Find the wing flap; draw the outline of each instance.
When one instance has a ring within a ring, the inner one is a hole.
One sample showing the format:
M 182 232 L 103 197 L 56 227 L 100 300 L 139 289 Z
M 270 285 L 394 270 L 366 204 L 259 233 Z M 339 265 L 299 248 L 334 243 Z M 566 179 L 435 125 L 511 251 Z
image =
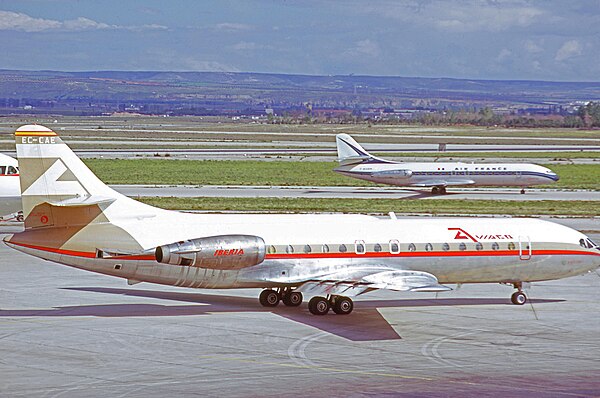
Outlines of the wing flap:
M 437 278 L 433 275 L 422 271 L 396 270 L 352 269 L 347 272 L 341 272 L 333 274 L 324 275 L 323 277 L 310 279 L 298 287 L 297 291 L 310 295 L 342 295 L 350 297 L 359 295 L 375 289 L 383 289 L 399 291 L 424 292 L 435 292 L 448 291 L 452 289 L 444 285 L 439 284 Z
M 445 186 L 452 186 L 471 185 L 475 184 L 475 181 L 466 179 L 464 180 L 455 180 L 451 181 L 441 180 L 428 180 L 417 183 L 410 184 L 411 186 L 418 187 L 422 187 Z
M 364 282 L 369 283 L 371 288 L 392 290 L 399 291 L 434 292 L 453 290 L 446 286 L 439 284 L 437 278 L 433 275 L 425 272 L 417 271 L 386 271 L 370 275 L 363 278 Z

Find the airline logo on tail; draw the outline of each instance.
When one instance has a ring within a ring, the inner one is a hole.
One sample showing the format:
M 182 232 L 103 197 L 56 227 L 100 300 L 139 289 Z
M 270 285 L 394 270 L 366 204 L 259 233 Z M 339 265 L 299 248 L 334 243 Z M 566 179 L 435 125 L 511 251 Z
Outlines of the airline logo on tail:
M 27 188 L 21 193 L 26 196 L 33 195 L 64 195 L 89 196 L 90 194 L 82 185 L 64 163 L 61 159 L 56 159 L 52 165 L 36 180 Z

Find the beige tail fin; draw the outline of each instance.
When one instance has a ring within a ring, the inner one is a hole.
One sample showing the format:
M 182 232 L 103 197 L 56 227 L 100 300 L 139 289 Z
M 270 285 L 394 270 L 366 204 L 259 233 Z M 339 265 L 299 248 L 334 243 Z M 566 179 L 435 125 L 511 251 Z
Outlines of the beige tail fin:
M 15 133 L 17 154 L 20 170 L 20 180 L 24 215 L 26 228 L 45 227 L 63 225 L 69 220 L 59 220 L 60 214 L 65 214 L 58 208 L 78 208 L 77 212 L 85 212 L 84 208 L 104 208 L 117 200 L 132 202 L 130 206 L 149 207 L 125 197 L 107 186 L 95 176 L 92 172 L 62 140 L 56 133 L 46 127 L 38 125 L 26 125 L 17 129 Z

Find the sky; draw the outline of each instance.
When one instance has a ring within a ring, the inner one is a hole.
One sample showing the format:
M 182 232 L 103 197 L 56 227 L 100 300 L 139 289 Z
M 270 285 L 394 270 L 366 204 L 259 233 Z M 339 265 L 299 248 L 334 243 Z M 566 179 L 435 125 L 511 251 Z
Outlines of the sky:
M 476 79 L 577 81 L 600 81 L 600 0 L 558 0 L 535 1 L 517 0 L 424 0 L 420 1 L 366 0 L 329 1 L 295 0 L 197 1 L 189 0 L 0 0 L 0 69 L 80 71 L 115 70 L 260 72 L 318 75 L 348 74 L 382 76 L 441 77 Z

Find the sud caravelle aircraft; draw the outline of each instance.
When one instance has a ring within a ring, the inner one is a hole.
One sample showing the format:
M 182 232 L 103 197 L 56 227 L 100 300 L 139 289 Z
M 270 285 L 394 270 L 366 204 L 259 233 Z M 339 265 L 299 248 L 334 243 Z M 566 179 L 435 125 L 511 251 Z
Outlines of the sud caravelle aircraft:
M 466 283 L 501 283 L 513 285 L 517 290 L 511 297 L 514 304 L 523 304 L 527 299 L 521 288 L 525 282 L 551 280 L 585 273 L 600 266 L 600 248 L 582 233 L 554 223 L 533 219 L 490 219 L 454 218 L 398 219 L 391 213 L 389 218 L 360 215 L 193 214 L 163 210 L 137 202 L 116 192 L 100 181 L 52 130 L 39 125 L 25 125 L 15 132 L 25 218 L 25 231 L 4 238 L 7 245 L 30 255 L 81 269 L 124 278 L 131 283 L 146 282 L 195 288 L 263 288 L 259 301 L 264 306 L 276 306 L 281 301 L 288 306 L 300 306 L 304 295 L 311 296 L 308 306 L 311 313 L 322 316 L 331 309 L 338 314 L 348 314 L 354 309 L 352 297 L 377 289 L 418 292 L 434 292 L 450 290 L 445 284 Z
M 0 154 L 0 218 L 4 216 L 15 214 L 20 212 L 22 208 L 19 181 L 19 172 L 17 160 L 7 155 Z M 20 214 L 16 217 L 21 221 L 23 216 Z
M 522 187 L 521 193 L 525 193 L 525 187 L 556 182 L 560 177 L 549 169 L 535 164 L 517 163 L 496 163 L 424 162 L 400 163 L 382 159 L 371 155 L 363 148 L 348 134 L 337 134 L 336 139 L 339 166 L 334 171 L 347 176 L 384 184 L 411 187 L 432 187 L 432 194 L 445 194 L 447 186 L 513 186 Z

